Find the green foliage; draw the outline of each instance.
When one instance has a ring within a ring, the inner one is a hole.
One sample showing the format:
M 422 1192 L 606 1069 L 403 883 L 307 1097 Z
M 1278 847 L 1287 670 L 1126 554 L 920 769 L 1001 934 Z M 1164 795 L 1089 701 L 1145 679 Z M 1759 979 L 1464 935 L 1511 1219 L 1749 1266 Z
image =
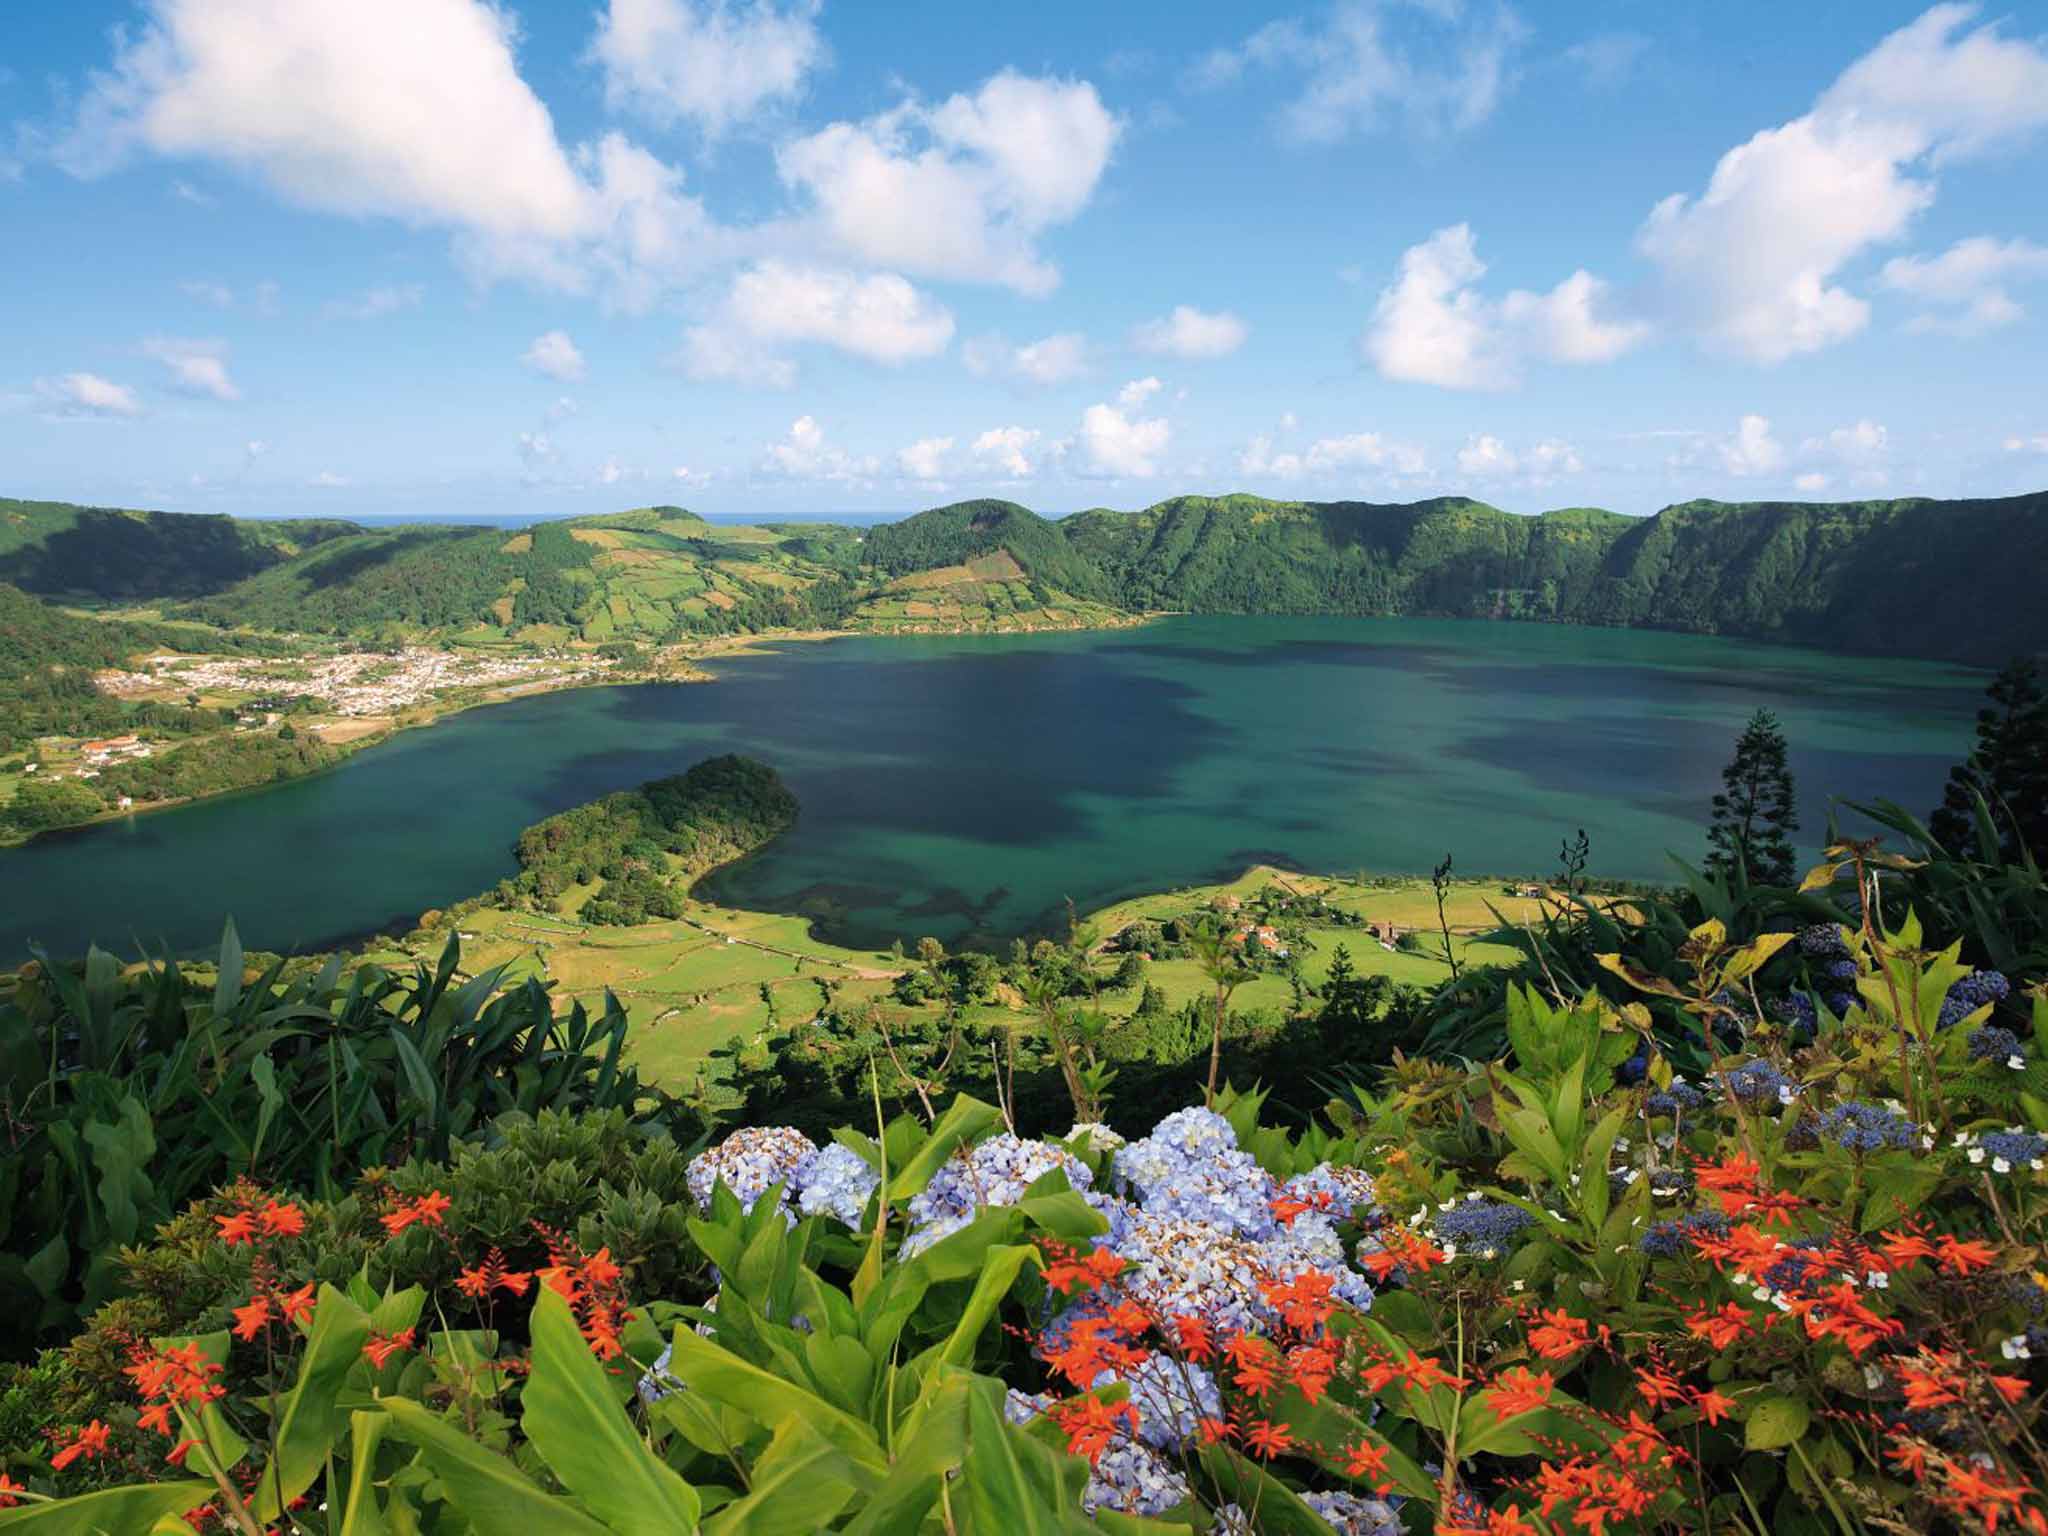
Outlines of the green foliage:
M 728 754 L 700 762 L 681 775 L 655 780 L 553 816 L 524 830 L 515 848 L 522 870 L 514 889 L 532 899 L 552 900 L 572 885 L 604 881 L 581 915 L 590 923 L 628 925 L 681 914 L 680 897 L 669 883 L 672 872 L 686 881 L 759 847 L 794 824 L 798 804 L 771 767 L 750 759 Z
M 259 975 L 248 974 L 231 925 L 214 975 L 191 974 L 170 960 L 129 971 L 95 948 L 76 969 L 39 961 L 0 1003 L 0 1095 L 15 1129 L 0 1193 L 0 1291 L 8 1299 L 4 1327 L 17 1344 L 61 1327 L 113 1294 L 115 1254 L 195 1197 L 234 1175 L 254 1176 L 328 1194 L 347 1187 L 359 1168 L 416 1154 L 445 1158 L 454 1142 L 510 1110 L 638 1105 L 643 1095 L 634 1072 L 619 1066 L 627 1019 L 614 1000 L 597 1020 L 578 1004 L 558 1020 L 549 991 L 536 981 L 505 991 L 500 970 L 457 982 L 458 951 L 452 942 L 437 967 L 404 974 L 365 964 L 346 972 L 340 959 L 287 980 L 281 960 Z
M 0 582 L 39 594 L 117 600 L 188 596 L 218 591 L 326 541 L 357 532 L 356 525 L 331 519 L 243 520 L 225 516 L 134 511 L 0 498 Z
M 1968 759 L 1951 771 L 1942 803 L 1928 820 L 1934 837 L 1951 852 L 1986 863 L 2011 865 L 2048 859 L 2048 696 L 2043 693 L 2038 663 L 2030 656 L 2011 660 L 1987 688 L 1987 707 L 1978 713 L 1975 746 Z
M 51 777 L 24 779 L 9 802 L 0 807 L 0 822 L 24 835 L 87 821 L 106 810 L 106 801 L 87 785 L 76 780 Z
M 1759 708 L 1747 724 L 1722 775 L 1723 789 L 1713 797 L 1707 866 L 1709 872 L 1742 885 L 1790 885 L 1796 870 L 1791 836 L 1798 828 L 1795 785 L 1787 763 L 1787 743 L 1773 713 Z

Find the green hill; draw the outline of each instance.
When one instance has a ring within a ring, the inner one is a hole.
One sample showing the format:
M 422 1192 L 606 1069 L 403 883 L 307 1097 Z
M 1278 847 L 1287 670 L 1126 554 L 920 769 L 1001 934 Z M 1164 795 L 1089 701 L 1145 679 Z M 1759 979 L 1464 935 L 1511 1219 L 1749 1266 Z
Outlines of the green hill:
M 979 630 L 1107 623 L 1144 611 L 1495 617 L 1674 629 L 1987 664 L 2044 645 L 2038 595 L 2048 584 L 2048 492 L 1994 500 L 1680 504 L 1643 519 L 1580 506 L 1523 517 L 1459 496 L 1399 504 L 1180 496 L 1131 513 L 1097 509 L 1052 521 L 1010 501 L 969 500 L 859 532 L 833 523 L 712 524 L 680 507 L 657 506 L 512 530 L 424 525 L 371 530 L 347 523 L 264 523 L 0 502 L 0 578 L 42 593 L 185 598 L 176 614 L 213 623 L 385 638 L 439 634 L 472 644 L 650 642 L 779 628 Z
M 279 565 L 324 542 L 360 532 L 357 525 L 339 520 L 243 520 L 220 515 L 181 514 L 79 506 L 63 503 L 0 499 L 0 581 L 40 595 L 122 601 L 216 593 L 254 574 Z

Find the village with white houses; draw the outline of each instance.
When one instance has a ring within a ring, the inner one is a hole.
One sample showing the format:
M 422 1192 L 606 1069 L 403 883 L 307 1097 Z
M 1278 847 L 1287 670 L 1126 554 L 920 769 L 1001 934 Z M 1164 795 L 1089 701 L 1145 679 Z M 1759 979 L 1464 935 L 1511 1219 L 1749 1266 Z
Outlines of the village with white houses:
M 287 659 L 236 657 L 201 659 L 170 653 L 145 657 L 135 671 L 107 671 L 97 676 L 102 691 L 120 697 L 142 697 L 172 691 L 210 696 L 280 695 L 311 697 L 324 712 L 346 717 L 390 716 L 434 702 L 452 689 L 491 689 L 507 693 L 591 682 L 615 665 L 608 659 L 583 653 L 551 652 L 506 655 L 413 646 L 393 651 L 341 652 L 332 655 Z

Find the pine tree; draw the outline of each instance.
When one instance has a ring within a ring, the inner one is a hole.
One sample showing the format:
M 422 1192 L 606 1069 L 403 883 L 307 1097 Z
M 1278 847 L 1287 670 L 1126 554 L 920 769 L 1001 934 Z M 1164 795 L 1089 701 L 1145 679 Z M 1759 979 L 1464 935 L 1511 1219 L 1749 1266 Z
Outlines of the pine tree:
M 1751 717 L 1722 776 L 1723 791 L 1713 796 L 1713 817 L 1709 832 L 1708 870 L 1731 880 L 1739 870 L 1748 885 L 1792 885 L 1797 866 L 1790 835 L 1798 829 L 1794 781 L 1787 764 L 1787 744 L 1774 714 L 1761 708 Z
M 1930 816 L 1930 828 L 1938 841 L 1952 853 L 1971 855 L 1985 862 L 2018 862 L 2024 848 L 2038 859 L 2048 858 L 2048 696 L 2044 696 L 2040 668 L 2032 657 L 2019 657 L 2007 665 L 1986 691 L 1989 705 L 1977 715 L 1976 745 L 1969 758 L 1951 771 L 1941 806 Z M 1994 850 L 1978 847 L 1976 797 L 1981 793 L 1988 807 L 2000 842 Z

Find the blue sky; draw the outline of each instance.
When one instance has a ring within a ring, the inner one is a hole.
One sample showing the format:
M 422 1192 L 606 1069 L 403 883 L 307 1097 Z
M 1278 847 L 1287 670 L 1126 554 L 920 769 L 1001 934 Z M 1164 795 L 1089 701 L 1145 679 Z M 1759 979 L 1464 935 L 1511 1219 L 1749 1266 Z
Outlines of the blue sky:
M 2004 494 L 2048 487 L 2048 394 L 2040 384 L 2048 276 L 2048 10 L 1854 3 L 1491 4 L 1489 0 L 1351 0 L 1336 5 L 715 3 L 711 0 L 146 0 L 12 8 L 0 27 L 0 201 L 9 270 L 0 298 L 0 494 L 252 514 L 549 515 L 671 501 L 722 514 L 916 508 L 970 495 L 1004 495 L 1053 513 L 1203 490 L 1394 501 L 1459 491 L 1520 511 L 1589 503 L 1644 513 L 1676 500 Z

